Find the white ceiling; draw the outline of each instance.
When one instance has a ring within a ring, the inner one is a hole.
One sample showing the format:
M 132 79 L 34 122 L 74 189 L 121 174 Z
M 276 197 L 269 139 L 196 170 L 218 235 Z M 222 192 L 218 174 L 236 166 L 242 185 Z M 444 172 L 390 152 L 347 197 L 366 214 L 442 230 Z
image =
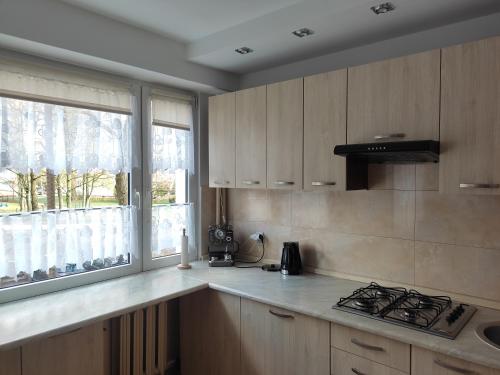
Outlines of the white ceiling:
M 396 7 L 396 11 L 378 16 L 371 12 L 370 7 L 386 0 L 187 0 L 59 0 L 185 43 L 187 47 L 189 61 L 237 73 L 246 73 L 281 64 L 357 46 L 500 11 L 500 0 L 390 0 Z M 315 35 L 301 39 L 291 35 L 292 31 L 306 26 L 315 31 Z M 233 49 L 246 45 L 253 49 L 254 53 L 240 56 Z

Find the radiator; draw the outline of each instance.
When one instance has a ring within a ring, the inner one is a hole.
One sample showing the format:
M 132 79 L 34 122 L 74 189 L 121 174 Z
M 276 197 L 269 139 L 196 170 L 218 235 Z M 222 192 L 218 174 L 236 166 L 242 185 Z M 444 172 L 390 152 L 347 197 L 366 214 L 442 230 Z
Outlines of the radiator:
M 163 302 L 146 308 L 122 315 L 116 323 L 119 325 L 118 330 L 118 368 L 111 372 L 121 375 L 165 375 L 167 370 L 167 303 Z

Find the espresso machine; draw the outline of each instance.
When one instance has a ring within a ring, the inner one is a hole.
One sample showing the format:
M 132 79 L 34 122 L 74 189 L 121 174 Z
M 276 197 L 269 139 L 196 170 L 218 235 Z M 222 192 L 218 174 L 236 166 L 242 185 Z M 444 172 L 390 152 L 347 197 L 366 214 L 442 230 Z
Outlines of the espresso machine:
M 209 266 L 214 267 L 229 267 L 234 265 L 235 259 L 235 253 L 238 251 L 237 244 L 234 240 L 232 227 L 226 223 L 221 225 L 210 225 L 208 231 L 208 236 L 209 244 L 208 248 Z

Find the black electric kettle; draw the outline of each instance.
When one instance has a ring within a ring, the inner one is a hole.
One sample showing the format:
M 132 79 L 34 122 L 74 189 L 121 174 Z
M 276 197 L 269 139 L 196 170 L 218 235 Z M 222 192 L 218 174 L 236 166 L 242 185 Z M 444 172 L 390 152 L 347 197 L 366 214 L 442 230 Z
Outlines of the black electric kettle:
M 280 272 L 285 275 L 297 275 L 301 273 L 302 269 L 302 264 L 299 249 L 299 242 L 284 242 L 283 247 L 281 261 L 281 267 Z

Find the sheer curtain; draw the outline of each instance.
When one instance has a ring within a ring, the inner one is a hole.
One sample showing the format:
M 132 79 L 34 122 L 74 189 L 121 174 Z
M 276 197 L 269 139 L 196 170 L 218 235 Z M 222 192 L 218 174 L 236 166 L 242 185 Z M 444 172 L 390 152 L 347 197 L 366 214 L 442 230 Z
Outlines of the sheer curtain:
M 69 210 L 53 212 L 25 213 L 21 214 L 0 216 L 0 275 L 15 278 L 22 272 L 32 275 L 37 270 L 45 271 L 50 277 L 50 269 L 58 270 L 58 276 L 62 276 L 67 270 L 75 273 L 128 263 L 128 255 L 135 253 L 136 231 L 130 230 L 136 226 L 134 210 L 131 206 L 121 206 L 98 209 L 80 210 Z M 99 258 L 103 263 L 94 261 Z
M 194 156 L 192 132 L 193 120 L 193 98 L 188 96 L 185 97 L 155 90 L 152 97 L 152 173 L 169 173 L 176 176 L 176 203 L 168 204 L 153 205 L 152 212 L 152 249 L 153 257 L 159 257 L 166 248 L 171 255 L 180 252 L 180 236 L 184 227 L 187 231 L 190 249 L 194 246 L 195 225 L 194 220 L 194 208 L 188 197 L 187 189 L 189 184 L 188 182 L 194 173 Z M 183 196 L 184 200 L 179 200 L 179 196 Z
M 0 97 L 0 169 L 13 169 L 21 173 L 28 173 L 30 169 L 37 173 L 46 168 L 52 170 L 54 174 L 73 171 L 84 172 L 97 169 L 115 173 L 130 171 L 130 116 L 121 114 L 74 108 Z

